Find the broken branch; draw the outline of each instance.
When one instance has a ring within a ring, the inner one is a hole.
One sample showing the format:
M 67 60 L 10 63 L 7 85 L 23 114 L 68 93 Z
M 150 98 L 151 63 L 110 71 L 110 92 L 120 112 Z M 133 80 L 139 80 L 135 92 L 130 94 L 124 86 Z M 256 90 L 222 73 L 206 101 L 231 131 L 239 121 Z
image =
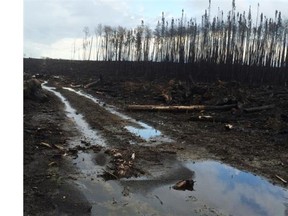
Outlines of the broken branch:
M 217 106 L 201 105 L 182 106 L 170 106 L 152 105 L 128 105 L 126 108 L 127 110 L 132 111 L 161 111 L 174 112 L 192 111 L 211 110 L 229 110 L 237 107 L 237 104 L 232 104 L 230 105 Z
M 284 183 L 287 184 L 287 181 L 280 177 L 281 176 L 275 175 L 276 177 L 277 178 Z
M 275 107 L 275 105 L 273 104 L 271 105 L 267 105 L 258 107 L 246 108 L 245 107 L 244 112 L 248 113 L 260 111 L 265 110 L 271 109 Z
M 116 179 L 119 179 L 117 176 L 112 173 L 108 171 L 103 168 L 102 170 L 106 173 L 112 176 Z
M 50 144 L 43 142 L 42 142 L 38 145 L 44 146 L 49 148 L 53 148 L 52 147 Z
M 100 79 L 99 79 L 95 81 L 87 84 L 87 85 L 84 86 L 85 89 L 89 88 L 95 85 L 99 82 L 100 82 Z

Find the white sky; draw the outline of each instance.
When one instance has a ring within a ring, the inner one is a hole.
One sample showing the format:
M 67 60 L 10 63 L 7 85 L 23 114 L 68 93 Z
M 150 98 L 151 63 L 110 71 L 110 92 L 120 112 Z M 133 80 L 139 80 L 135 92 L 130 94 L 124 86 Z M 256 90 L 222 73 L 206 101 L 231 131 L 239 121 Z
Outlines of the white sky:
M 34 57 L 38 58 L 45 57 L 70 59 L 74 41 L 79 41 L 79 48 L 84 35 L 83 30 L 84 26 L 88 26 L 91 32 L 94 32 L 95 27 L 99 24 L 115 26 L 135 27 L 141 23 L 141 19 L 153 29 L 155 28 L 157 20 L 161 20 L 162 10 L 165 14 L 166 20 L 170 21 L 172 17 L 176 18 L 180 18 L 182 9 L 184 9 L 187 18 L 195 18 L 200 22 L 201 16 L 208 7 L 209 0 L 44 0 L 24 0 L 24 29 L 23 54 L 26 57 Z M 252 10 L 252 14 L 256 15 L 258 1 L 260 4 L 260 12 L 262 12 L 268 17 L 274 17 L 275 10 L 281 10 L 283 18 L 288 18 L 288 4 L 287 0 L 236 0 L 236 10 L 240 12 L 244 11 L 248 12 L 250 5 Z M 232 0 L 211 0 L 211 9 L 212 15 L 216 15 L 219 8 L 224 11 L 224 16 L 226 16 L 232 5 Z

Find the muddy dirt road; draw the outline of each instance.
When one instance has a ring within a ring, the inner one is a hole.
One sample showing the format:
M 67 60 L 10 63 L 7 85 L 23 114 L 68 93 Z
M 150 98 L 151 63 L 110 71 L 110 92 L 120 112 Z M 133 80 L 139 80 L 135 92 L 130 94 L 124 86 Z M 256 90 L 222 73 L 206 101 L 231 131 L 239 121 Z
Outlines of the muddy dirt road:
M 146 87 L 146 82 L 117 84 L 106 83 L 89 90 L 77 85 L 80 80 L 72 80 L 68 77 L 41 77 L 36 90 L 26 93 L 24 104 L 24 215 L 31 215 L 284 215 L 288 215 L 288 191 L 285 182 L 288 178 L 287 125 L 285 121 L 286 110 L 284 104 L 276 108 L 279 110 L 266 110 L 250 114 L 232 115 L 231 110 L 223 112 L 211 111 L 191 113 L 143 112 L 128 112 L 125 108 L 126 104 L 156 103 L 160 100 L 154 95 L 153 86 Z M 195 117 L 201 116 L 214 116 L 214 121 L 201 121 Z M 228 122 L 232 127 L 227 128 Z M 283 121 L 279 122 L 281 116 Z

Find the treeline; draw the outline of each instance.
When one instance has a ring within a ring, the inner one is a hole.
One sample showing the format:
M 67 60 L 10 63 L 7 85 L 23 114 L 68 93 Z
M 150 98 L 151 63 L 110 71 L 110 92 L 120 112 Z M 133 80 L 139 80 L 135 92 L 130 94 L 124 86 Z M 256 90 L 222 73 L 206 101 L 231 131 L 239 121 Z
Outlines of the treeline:
M 133 29 L 128 29 L 121 26 L 115 27 L 98 25 L 95 30 L 95 34 L 91 35 L 88 27 L 84 27 L 84 35 L 82 47 L 83 53 L 83 60 L 91 60 L 91 55 L 92 47 L 95 47 L 95 60 L 100 61 L 142 61 L 165 62 L 192 63 L 206 62 L 220 64 L 236 64 L 250 66 L 288 67 L 288 46 L 287 42 L 288 26 L 288 21 L 282 19 L 281 12 L 275 10 L 275 17 L 271 18 L 266 17 L 263 13 L 259 14 L 259 3 L 258 6 L 256 22 L 253 23 L 251 8 L 247 12 L 240 13 L 236 11 L 235 0 L 232 0 L 232 8 L 225 17 L 223 11 L 218 10 L 218 15 L 212 18 L 210 15 L 211 4 L 211 0 L 209 0 L 209 6 L 202 17 L 201 23 L 197 23 L 195 19 L 187 19 L 184 14 L 184 9 L 180 18 L 176 19 L 166 20 L 164 13 L 153 30 L 142 21 L 141 25 Z
M 253 85 L 264 84 L 288 85 L 288 77 L 287 68 L 256 66 L 249 66 L 233 64 L 218 64 L 206 62 L 179 64 L 181 63 L 142 61 L 93 61 L 48 59 L 42 59 L 24 58 L 24 72 L 31 74 L 39 74 L 55 76 L 61 75 L 74 77 L 76 81 L 80 77 L 88 82 L 92 80 L 98 80 L 101 75 L 105 81 L 115 81 L 148 80 L 153 82 L 157 80 L 161 82 L 173 79 L 179 80 L 193 84 L 196 82 L 214 82 L 219 80 L 226 81 L 234 81 Z

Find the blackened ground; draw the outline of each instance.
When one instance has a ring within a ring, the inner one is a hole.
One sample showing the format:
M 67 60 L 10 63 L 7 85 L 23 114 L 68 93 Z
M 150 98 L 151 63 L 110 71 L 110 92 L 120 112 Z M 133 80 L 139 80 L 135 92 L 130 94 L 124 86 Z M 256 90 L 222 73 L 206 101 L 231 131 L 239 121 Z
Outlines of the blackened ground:
M 66 129 L 69 122 L 65 117 L 63 109 L 63 105 L 55 96 L 45 91 L 47 97 L 45 101 L 40 101 L 36 98 L 32 99 L 25 99 L 24 106 L 24 215 L 89 215 L 91 207 L 87 202 L 70 184 L 65 171 L 69 173 L 70 167 L 64 161 L 61 154 L 58 149 L 52 147 L 53 144 L 58 144 L 58 146 L 65 146 L 67 139 L 74 131 L 64 131 L 63 129 L 66 123 Z
M 284 86 L 272 86 L 268 85 L 256 86 L 250 86 L 235 82 L 225 82 L 219 81 L 211 83 L 197 83 L 175 79 L 162 79 L 148 80 L 132 77 L 121 79 L 117 76 L 103 74 L 103 80 L 87 90 L 82 88 L 87 84 L 95 81 L 100 77 L 87 74 L 83 71 L 77 73 L 72 71 L 65 76 L 55 77 L 48 74 L 41 75 L 41 80 L 49 80 L 51 84 L 59 87 L 66 86 L 78 86 L 83 90 L 102 99 L 105 103 L 114 105 L 134 118 L 150 124 L 172 138 L 176 142 L 146 147 L 135 145 L 130 145 L 128 141 L 141 142 L 138 138 L 122 130 L 124 122 L 88 100 L 68 91 L 60 90 L 76 109 L 85 116 L 86 121 L 94 128 L 105 134 L 111 148 L 116 148 L 121 152 L 136 153 L 135 168 L 136 174 L 141 175 L 152 164 L 160 164 L 165 167 L 165 158 L 169 157 L 181 160 L 214 159 L 230 164 L 240 169 L 249 171 L 267 177 L 271 182 L 287 187 L 276 175 L 288 180 L 288 89 Z M 75 171 L 64 161 L 62 152 L 52 145 L 67 147 L 67 140 L 77 132 L 69 122 L 63 110 L 64 106 L 59 99 L 52 94 L 45 92 L 45 96 L 38 94 L 24 99 L 24 215 L 55 215 L 59 214 L 78 215 L 90 214 L 91 207 L 85 199 L 70 185 L 69 176 Z M 203 111 L 179 113 L 147 112 L 129 112 L 125 109 L 128 104 L 187 105 L 197 104 L 210 105 L 222 105 L 236 103 L 244 109 L 232 109 L 228 111 Z M 259 107 L 265 105 L 274 105 L 274 108 L 255 112 L 244 112 L 245 108 Z M 198 116 L 212 116 L 214 121 L 199 120 Z M 225 125 L 231 124 L 231 129 Z

